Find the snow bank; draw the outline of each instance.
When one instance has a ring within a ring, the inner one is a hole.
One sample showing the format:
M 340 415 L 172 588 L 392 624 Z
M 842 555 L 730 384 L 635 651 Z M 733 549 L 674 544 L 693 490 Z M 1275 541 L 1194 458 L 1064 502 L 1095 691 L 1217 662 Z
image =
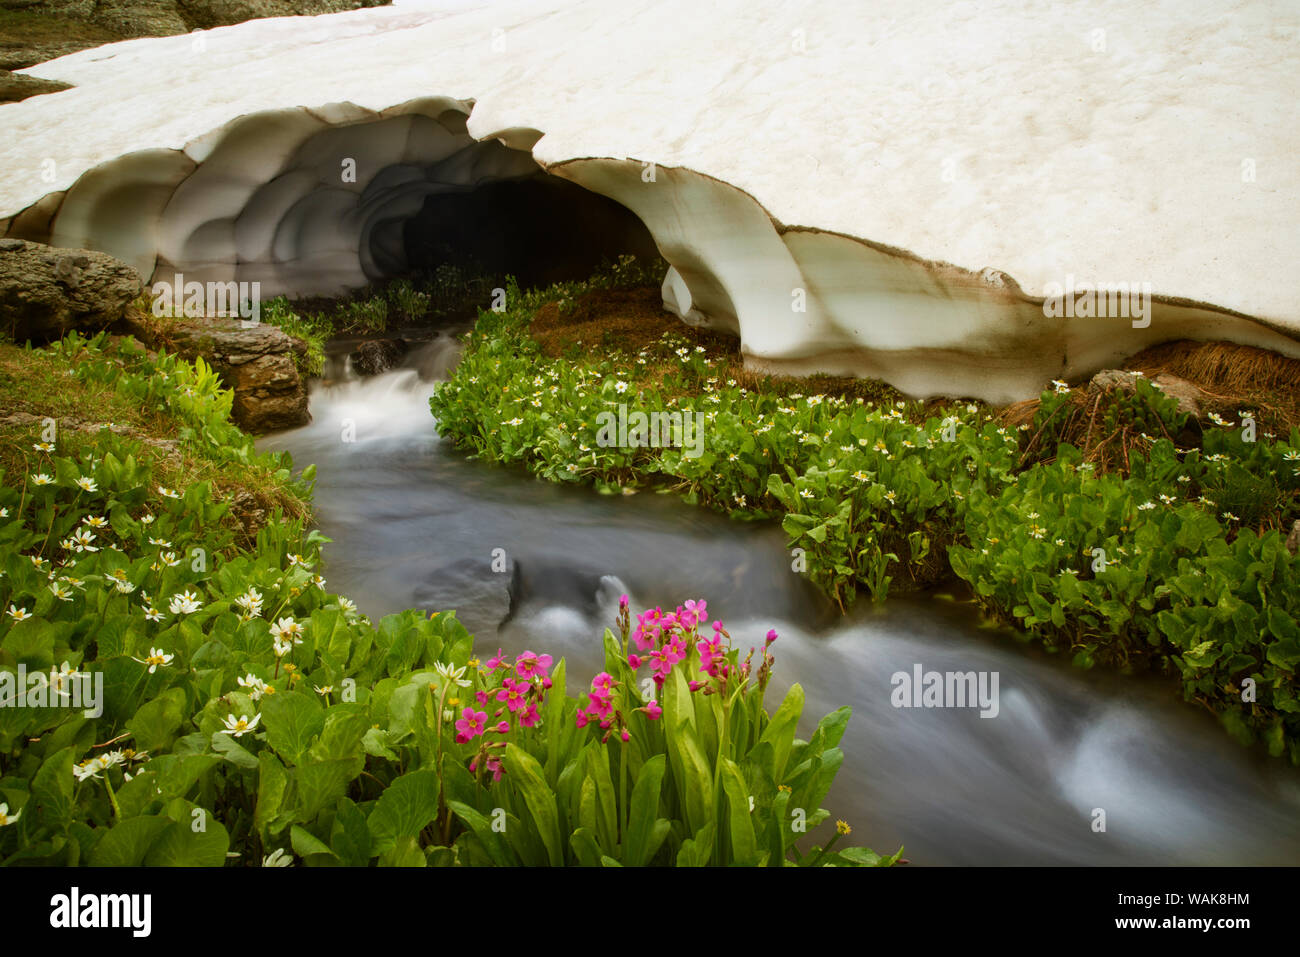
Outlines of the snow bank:
M 413 3 L 323 17 L 256 21 L 184 37 L 136 40 L 74 54 L 26 72 L 75 84 L 74 89 L 0 107 L 0 233 L 112 251 L 144 271 L 263 281 L 273 290 L 326 292 L 358 284 L 402 265 L 393 233 L 429 193 L 544 169 L 625 204 L 644 220 L 673 268 L 665 282 L 665 304 L 688 321 L 736 330 L 753 365 L 788 371 L 823 370 L 880 376 L 917 395 L 945 392 L 1003 400 L 1033 393 L 1047 378 L 1087 373 L 1166 338 L 1230 339 L 1300 356 L 1300 188 L 1295 7 L 1284 2 L 1084 2 L 1046 7 L 1026 2 L 937 3 L 918 0 L 865 4 L 658 0 L 463 2 Z M 1069 283 L 1145 284 L 1155 299 L 1144 319 L 1046 316 L 1040 299 Z M 344 160 L 356 161 L 355 183 L 340 175 Z

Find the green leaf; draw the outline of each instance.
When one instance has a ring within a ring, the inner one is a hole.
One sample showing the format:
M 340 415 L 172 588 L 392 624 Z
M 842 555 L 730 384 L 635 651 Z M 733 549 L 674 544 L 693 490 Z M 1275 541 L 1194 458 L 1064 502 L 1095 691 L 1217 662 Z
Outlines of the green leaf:
M 458 801 L 449 801 L 448 806 L 452 811 L 473 833 L 496 866 L 505 867 L 518 866 L 520 862 L 500 833 L 494 829 L 490 820 L 470 806 Z
M 580 827 L 571 835 L 570 844 L 580 866 L 589 867 L 596 867 L 601 866 L 602 855 L 599 847 L 590 830 L 586 827 Z
M 297 803 L 294 816 L 300 823 L 311 823 L 326 807 L 331 807 L 346 793 L 348 784 L 359 772 L 360 768 L 351 758 L 306 764 L 299 767 L 293 772 L 296 785 Z
M 669 746 L 677 750 L 683 770 L 683 784 L 686 825 L 697 832 L 706 826 L 714 826 L 714 792 L 711 768 L 693 728 L 688 725 L 683 728 Z
M 96 867 L 132 867 L 140 865 L 154 843 L 164 831 L 177 825 L 168 818 L 161 816 L 142 816 L 121 821 L 105 833 L 91 852 L 89 864 Z
M 350 799 L 342 798 L 339 802 L 331 832 L 331 847 L 342 863 L 346 866 L 366 866 L 372 856 L 371 846 L 372 842 L 365 815 L 361 811 Z
M 326 844 L 309 831 L 296 824 L 291 827 L 290 833 L 292 846 L 295 854 L 304 859 L 314 855 L 323 855 L 336 860 L 337 856 L 330 846 Z
M 373 849 L 380 854 L 393 850 L 400 839 L 418 836 L 421 830 L 436 818 L 438 812 L 439 780 L 435 770 L 426 769 L 410 772 L 395 779 L 379 798 L 368 819 L 368 827 L 374 840 Z
M 773 748 L 773 778 L 779 782 L 784 780 L 786 765 L 793 742 L 798 720 L 803 710 L 804 694 L 801 686 L 795 682 L 790 688 L 782 703 L 759 739 L 759 743 L 768 742 Z
M 310 747 L 314 738 L 321 733 L 325 722 L 325 711 L 313 697 L 297 692 L 283 692 L 265 697 L 262 701 L 261 710 L 268 741 L 281 757 L 295 764 L 299 764 Z
M 653 857 L 667 833 L 665 828 L 658 835 L 658 841 L 654 840 L 659 829 L 658 812 L 661 784 L 666 768 L 666 757 L 661 752 L 646 760 L 639 770 L 631 798 L 629 827 L 623 851 L 623 861 L 632 866 L 646 865 Z
M 185 693 L 181 688 L 172 688 L 141 706 L 126 724 L 127 729 L 134 734 L 133 746 L 140 751 L 161 751 L 170 746 L 184 719 Z
M 723 756 L 721 760 L 721 776 L 728 807 L 729 829 L 733 859 L 731 863 L 743 866 L 753 866 L 758 860 L 758 850 L 749 808 L 749 795 L 745 780 L 736 764 Z
M 539 764 L 530 754 L 512 743 L 506 746 L 503 763 L 515 787 L 522 796 L 531 814 L 552 866 L 563 866 L 563 849 L 554 794 L 546 783 Z
M 229 846 L 229 836 L 223 824 L 210 815 L 205 815 L 204 830 L 195 831 L 192 824 L 174 821 L 156 840 L 150 847 L 144 859 L 145 866 L 184 867 L 224 867 Z
M 73 760 L 73 748 L 64 748 L 46 759 L 32 781 L 30 806 L 37 809 L 41 824 L 56 833 L 63 833 L 72 820 L 74 776 L 72 772 Z

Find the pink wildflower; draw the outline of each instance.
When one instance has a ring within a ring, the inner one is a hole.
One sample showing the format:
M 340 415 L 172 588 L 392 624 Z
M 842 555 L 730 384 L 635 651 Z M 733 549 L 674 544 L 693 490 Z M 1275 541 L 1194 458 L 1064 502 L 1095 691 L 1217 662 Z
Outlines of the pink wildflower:
M 476 712 L 470 706 L 463 709 L 461 718 L 454 723 L 457 731 L 456 739 L 457 743 L 464 743 L 484 733 L 487 716 L 485 712 Z

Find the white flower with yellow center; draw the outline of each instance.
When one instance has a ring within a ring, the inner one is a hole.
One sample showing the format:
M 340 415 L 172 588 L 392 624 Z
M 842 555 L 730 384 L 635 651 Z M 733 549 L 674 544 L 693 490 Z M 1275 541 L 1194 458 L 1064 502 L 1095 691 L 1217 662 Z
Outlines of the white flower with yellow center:
M 469 687 L 472 682 L 463 677 L 467 669 L 464 665 L 458 669 L 451 665 L 441 662 L 434 662 L 434 671 L 446 681 L 452 682 L 461 687 Z
M 295 645 L 303 643 L 304 626 L 290 617 L 280 619 L 270 627 L 270 633 L 276 641 L 290 642 Z
M 150 647 L 148 655 L 145 659 L 133 658 L 136 661 L 149 666 L 148 671 L 151 674 L 155 673 L 159 666 L 168 666 L 174 658 L 173 654 L 165 654 L 162 649 Z
M 101 529 L 107 527 L 109 523 L 103 517 L 97 516 L 87 516 L 82 520 L 84 524 L 92 528 L 96 528 Z
M 225 728 L 221 729 L 216 733 L 226 733 L 236 738 L 255 729 L 260 720 L 261 714 L 256 715 L 250 720 L 247 715 L 242 715 L 237 718 L 233 714 L 227 716 L 224 720 Z
M 27 612 L 26 607 L 19 607 L 11 603 L 6 612 L 6 614 L 17 622 L 20 622 L 31 618 L 33 615 Z
M 181 495 L 175 490 L 162 486 L 158 486 L 157 490 L 159 494 L 165 497 L 173 499 L 180 499 Z
M 193 591 L 187 589 L 183 593 L 173 596 L 169 603 L 169 609 L 172 614 L 189 614 L 198 611 L 201 607 L 201 602 Z
M 21 810 L 10 813 L 7 803 L 0 803 L 0 827 L 8 826 L 17 822 L 21 815 Z
M 93 478 L 82 476 L 77 479 L 76 484 L 82 491 L 91 492 L 99 491 L 96 482 Z
M 238 678 L 237 681 L 240 687 L 247 689 L 250 698 L 254 701 L 260 701 L 263 696 L 270 690 L 270 686 L 263 680 L 250 673 L 243 677 Z
M 47 474 L 43 473 L 33 474 L 30 476 L 31 480 L 34 485 L 41 486 L 53 484 L 53 478 Z

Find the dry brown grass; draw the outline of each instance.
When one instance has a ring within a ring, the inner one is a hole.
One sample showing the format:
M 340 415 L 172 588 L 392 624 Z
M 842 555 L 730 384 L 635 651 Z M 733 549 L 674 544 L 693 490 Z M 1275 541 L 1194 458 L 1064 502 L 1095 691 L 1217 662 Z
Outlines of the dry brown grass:
M 1163 373 L 1187 380 L 1202 391 L 1201 415 L 1217 412 L 1235 420 L 1239 411 L 1253 410 L 1260 429 L 1283 437 L 1300 425 L 1300 362 L 1265 350 L 1229 343 L 1207 343 L 1179 340 L 1145 350 L 1121 364 L 1125 370 L 1140 372 L 1152 380 Z M 1066 441 L 1084 451 L 1084 458 L 1104 471 L 1115 470 L 1126 474 L 1132 452 L 1145 452 L 1151 443 L 1141 436 L 1145 430 L 1155 438 L 1169 437 L 1177 445 L 1200 444 L 1195 440 L 1200 427 L 1192 419 L 1181 435 L 1169 435 L 1158 422 L 1141 424 L 1121 420 L 1118 425 L 1106 415 L 1119 396 L 1118 389 L 1102 390 L 1087 384 L 1076 387 L 1050 423 L 1045 423 L 1031 435 L 1021 465 L 1043 460 L 1057 441 Z M 1032 425 L 1041 405 L 1037 398 L 1007 406 L 998 413 L 1001 421 L 1010 426 Z

